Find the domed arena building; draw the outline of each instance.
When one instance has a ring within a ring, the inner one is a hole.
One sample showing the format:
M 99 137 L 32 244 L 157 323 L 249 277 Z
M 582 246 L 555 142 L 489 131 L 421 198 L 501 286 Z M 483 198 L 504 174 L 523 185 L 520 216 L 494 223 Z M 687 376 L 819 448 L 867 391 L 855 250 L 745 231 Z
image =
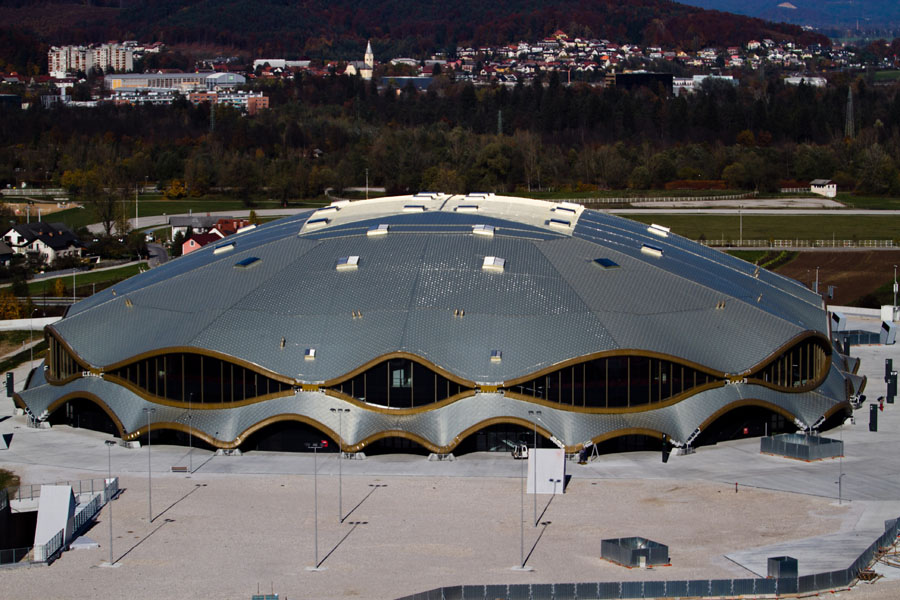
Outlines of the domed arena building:
M 819 428 L 843 418 L 865 381 L 854 375 L 857 362 L 834 351 L 823 299 L 802 285 L 667 231 L 576 205 L 481 194 L 423 194 L 335 204 L 241 232 L 123 282 L 73 305 L 64 319 L 45 329 L 50 348 L 45 367 L 35 371 L 15 402 L 34 418 L 109 430 L 125 440 L 139 440 L 151 426 L 154 438 L 181 440 L 189 432 L 216 449 L 301 449 L 306 442 L 328 436 L 347 452 L 408 448 L 439 453 L 508 449 L 536 433 L 571 452 L 593 445 L 611 450 L 667 444 L 686 446 L 772 431 Z

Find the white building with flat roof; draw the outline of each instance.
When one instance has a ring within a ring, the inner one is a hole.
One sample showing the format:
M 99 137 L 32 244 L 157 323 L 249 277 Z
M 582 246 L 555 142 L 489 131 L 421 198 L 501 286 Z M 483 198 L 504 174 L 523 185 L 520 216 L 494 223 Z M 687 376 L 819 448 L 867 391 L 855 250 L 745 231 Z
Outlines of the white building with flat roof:
M 119 44 L 102 44 L 98 46 L 53 46 L 48 52 L 48 71 L 51 76 L 57 78 L 64 78 L 68 74 L 80 72 L 88 73 L 91 69 L 96 68 L 121 72 L 128 72 L 133 70 L 133 51 L 131 47 Z

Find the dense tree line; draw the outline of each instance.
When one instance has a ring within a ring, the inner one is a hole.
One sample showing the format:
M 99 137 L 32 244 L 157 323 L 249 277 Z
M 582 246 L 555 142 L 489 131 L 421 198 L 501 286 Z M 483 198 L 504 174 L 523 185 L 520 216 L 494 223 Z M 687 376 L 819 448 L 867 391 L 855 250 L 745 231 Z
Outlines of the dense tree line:
M 117 197 L 150 180 L 172 195 L 212 193 L 223 187 L 249 204 L 264 196 L 286 202 L 320 195 L 326 187 L 340 188 L 363 185 L 367 169 L 370 183 L 398 192 L 433 189 L 451 192 L 555 188 L 588 189 L 662 187 L 673 182 L 724 180 L 729 188 L 775 190 L 781 180 L 836 179 L 843 189 L 871 193 L 900 193 L 900 86 L 871 88 L 859 79 L 823 89 L 763 80 L 738 87 L 709 81 L 695 95 L 673 98 L 658 90 L 605 89 L 583 85 L 564 86 L 552 75 L 546 84 L 478 88 L 441 79 L 425 93 L 410 88 L 378 90 L 373 83 L 352 77 L 300 77 L 292 82 L 270 81 L 264 84 L 274 107 L 249 118 L 227 107 L 217 107 L 213 131 L 209 105 L 194 106 L 184 101 L 168 107 L 31 108 L 27 111 L 0 113 L 0 184 L 64 184 L 78 197 L 91 200 L 110 230 L 115 227 Z M 855 117 L 852 138 L 844 135 L 848 89 L 852 93 Z

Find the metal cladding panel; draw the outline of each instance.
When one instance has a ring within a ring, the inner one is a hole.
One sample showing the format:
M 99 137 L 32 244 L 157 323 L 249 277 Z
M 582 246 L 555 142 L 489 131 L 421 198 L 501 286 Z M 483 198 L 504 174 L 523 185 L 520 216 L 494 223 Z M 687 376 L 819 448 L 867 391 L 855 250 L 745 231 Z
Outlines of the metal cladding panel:
M 466 379 L 480 383 L 494 384 L 524 376 L 567 359 L 616 348 L 615 341 L 607 332 L 598 318 L 589 313 L 547 315 L 537 318 L 531 315 L 471 314 L 467 311 L 465 317 L 455 319 L 451 312 L 417 311 L 410 313 L 404 337 L 403 349 L 420 355 Z M 501 362 L 491 362 L 490 357 L 491 350 L 500 350 L 502 354 Z
M 363 235 L 317 242 L 315 247 L 287 266 L 261 286 L 241 299 L 240 309 L 278 315 L 309 317 L 343 314 L 349 324 L 352 311 L 362 311 L 364 318 L 369 310 L 404 309 L 409 305 L 421 264 L 421 257 L 427 240 L 426 236 L 405 236 L 401 239 L 370 240 Z M 361 257 L 356 270 L 338 271 L 335 266 L 340 258 L 355 255 Z M 309 240 L 296 238 L 288 241 L 300 245 L 311 244 Z
M 737 302 L 721 310 L 716 310 L 713 305 L 707 309 L 675 314 L 638 315 L 623 313 L 597 313 L 599 318 L 619 346 L 624 348 L 654 351 L 689 360 L 726 373 L 740 373 L 766 359 L 778 347 L 803 331 L 784 322 L 775 323 L 760 321 L 756 329 L 750 329 L 740 317 L 740 312 L 747 309 Z
M 198 310 L 187 312 L 136 306 L 130 308 L 125 305 L 124 299 L 120 298 L 116 302 L 107 304 L 100 312 L 87 312 L 59 321 L 51 327 L 74 348 L 80 357 L 93 367 L 98 368 L 125 361 L 137 355 L 175 346 L 190 346 L 195 335 L 205 327 L 216 320 L 222 312 L 218 310 Z
M 673 405 L 627 413 L 605 414 L 586 414 L 509 398 L 500 393 L 475 394 L 434 410 L 408 414 L 393 414 L 382 409 L 372 410 L 317 392 L 301 392 L 261 402 L 230 408 L 196 410 L 191 412 L 190 425 L 225 443 L 240 442 L 238 437 L 251 428 L 268 420 L 281 420 L 302 416 L 315 421 L 334 432 L 338 430 L 338 416 L 329 410 L 338 407 L 350 407 L 352 411 L 343 417 L 344 442 L 353 445 L 379 434 L 395 431 L 406 432 L 440 447 L 452 446 L 461 441 L 463 432 L 491 420 L 514 422 L 533 422 L 528 410 L 541 409 L 540 426 L 569 446 L 576 446 L 589 440 L 612 436 L 621 431 L 639 429 L 647 432 L 665 433 L 678 442 L 686 440 L 693 431 L 719 410 L 738 403 L 761 401 L 781 406 L 806 424 L 815 422 L 840 400 L 815 392 L 789 394 L 750 384 L 725 385 L 699 393 Z M 146 425 L 146 417 L 141 408 L 155 406 L 154 423 L 188 424 L 188 411 L 184 408 L 169 407 L 149 402 L 124 387 L 97 377 L 78 378 L 63 386 L 43 385 L 20 393 L 33 414 L 40 415 L 60 395 L 85 393 L 101 398 L 118 417 L 128 433 Z
M 135 291 L 161 283 L 168 283 L 179 276 L 210 264 L 223 261 L 232 264 L 234 256 L 282 239 L 295 233 L 299 225 L 295 221 L 304 219 L 305 215 L 295 215 L 272 223 L 263 225 L 249 231 L 229 236 L 226 241 L 236 243 L 234 251 L 218 255 L 213 254 L 216 242 L 187 255 L 166 262 L 157 267 L 118 283 L 114 286 L 78 302 L 69 309 L 67 317 L 73 316 Z M 111 294 L 114 289 L 117 295 Z
M 489 314 L 551 314 L 586 310 L 582 301 L 574 294 L 561 276 L 530 241 L 496 236 L 492 239 L 478 239 L 477 235 L 463 236 L 434 236 L 429 241 L 427 250 L 423 258 L 424 264 L 414 300 L 415 305 L 444 308 L 448 310 L 464 309 L 467 314 L 475 312 Z M 489 272 L 482 269 L 484 256 L 496 256 L 506 259 L 504 272 Z
M 380 356 L 401 349 L 403 324 L 406 320 L 405 311 L 364 311 L 362 319 L 354 320 L 349 312 L 333 315 L 321 315 L 305 317 L 283 316 L 276 318 L 262 311 L 249 311 L 236 308 L 225 313 L 215 325 L 205 329 L 193 342 L 198 346 L 224 352 L 288 377 L 307 382 L 320 382 L 339 377 Z M 315 360 L 305 360 L 304 353 L 307 348 L 316 348 Z M 281 349 L 282 336 L 286 345 Z
M 646 225 L 593 211 L 585 211 L 575 230 L 575 235 L 605 246 L 618 247 L 625 253 L 634 253 L 636 257 L 696 283 L 710 288 L 721 294 L 754 302 L 762 294 L 758 307 L 767 313 L 794 321 L 799 315 L 807 328 L 825 332 L 825 321 L 821 318 L 822 300 L 796 281 L 760 269 L 759 277 L 754 277 L 755 266 L 671 233 L 665 239 L 648 233 Z M 663 258 L 647 258 L 640 255 L 640 245 L 647 242 L 663 249 Z

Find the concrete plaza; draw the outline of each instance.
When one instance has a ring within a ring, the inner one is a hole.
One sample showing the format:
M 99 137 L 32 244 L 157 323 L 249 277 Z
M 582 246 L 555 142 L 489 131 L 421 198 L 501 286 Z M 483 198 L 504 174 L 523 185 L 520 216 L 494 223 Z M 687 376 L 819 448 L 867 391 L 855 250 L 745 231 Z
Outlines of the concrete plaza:
M 337 454 L 318 455 L 318 563 L 324 570 L 308 571 L 317 562 L 314 544 L 314 457 L 310 454 L 252 452 L 240 457 L 216 456 L 205 450 L 193 450 L 194 474 L 172 473 L 170 467 L 188 465 L 187 447 L 152 446 L 152 522 L 148 520 L 148 449 L 111 448 L 112 473 L 119 476 L 124 492 L 112 505 L 116 570 L 97 567 L 109 557 L 108 508 L 87 535 L 101 544 L 99 548 L 67 551 L 49 567 L 3 570 L 4 597 L 23 598 L 247 598 L 259 588 L 289 598 L 393 598 L 444 585 L 747 577 L 764 575 L 766 557 L 787 554 L 799 558 L 800 575 L 845 567 L 884 530 L 884 519 L 900 517 L 900 407 L 897 403 L 879 414 L 879 432 L 868 432 L 868 405 L 856 412 L 856 423 L 823 434 L 845 441 L 845 458 L 809 463 L 760 454 L 758 437 L 724 443 L 661 463 L 659 453 L 640 452 L 606 455 L 587 465 L 567 465 L 572 478 L 564 496 L 537 496 L 538 526 L 533 525 L 533 496 L 524 497 L 524 529 L 521 479 L 523 464 L 506 454 L 469 453 L 452 462 L 429 462 L 419 455 L 384 455 L 342 462 L 343 523 L 339 522 Z M 24 484 L 104 477 L 108 467 L 105 434 L 61 426 L 48 430 L 29 429 L 7 399 L 0 402 L 0 434 L 12 434 L 10 449 L 0 452 L 0 465 L 19 473 Z M 672 566 L 648 570 L 626 569 L 599 559 L 601 538 L 641 536 L 669 545 Z M 900 359 L 897 347 L 865 346 L 853 349 L 869 382 L 865 393 L 871 401 L 885 393 L 884 358 Z M 839 594 L 850 598 L 900 598 L 900 569 L 879 565 L 884 578 Z M 524 555 L 533 572 L 511 571 Z M 836 482 L 844 472 L 841 504 Z

